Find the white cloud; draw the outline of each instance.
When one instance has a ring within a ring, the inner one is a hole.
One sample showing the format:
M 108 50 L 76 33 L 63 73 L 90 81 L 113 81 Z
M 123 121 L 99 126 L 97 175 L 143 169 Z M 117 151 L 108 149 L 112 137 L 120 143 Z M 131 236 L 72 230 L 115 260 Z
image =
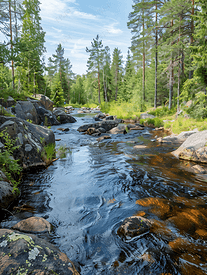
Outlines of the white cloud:
M 114 35 L 115 34 L 120 34 L 124 32 L 120 29 L 115 27 L 118 23 L 113 23 L 109 25 L 104 27 L 105 31 L 109 33 Z
M 54 27 L 51 28 L 53 29 L 57 32 L 59 33 L 63 31 L 60 29 L 58 29 Z

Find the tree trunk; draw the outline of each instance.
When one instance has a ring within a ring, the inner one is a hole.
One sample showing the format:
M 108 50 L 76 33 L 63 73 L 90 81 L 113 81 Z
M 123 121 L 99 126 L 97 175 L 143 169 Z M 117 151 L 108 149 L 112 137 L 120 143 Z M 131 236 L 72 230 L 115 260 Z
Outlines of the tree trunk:
M 173 79 L 174 77 L 173 62 L 173 53 L 171 52 L 170 68 L 170 73 L 169 88 L 169 109 L 173 108 L 172 107 L 172 103 L 173 89 L 173 81 L 174 83 Z M 173 20 L 171 20 L 171 26 L 173 26 Z
M 143 18 L 143 104 L 145 100 L 145 49 L 144 34 L 144 15 Z
M 190 45 L 192 45 L 194 41 L 193 39 L 194 27 L 194 22 L 193 18 L 194 12 L 194 3 L 195 5 L 194 0 L 190 0 L 192 1 L 192 10 L 191 15 L 192 15 L 191 19 L 192 17 L 191 22 L 191 32 L 190 41 Z M 193 75 L 193 70 L 189 71 L 189 79 L 192 79 Z M 193 59 L 191 59 L 191 62 L 193 62 Z
M 98 69 L 98 93 L 99 101 L 99 105 L 101 103 L 100 94 L 100 73 Z
M 157 0 L 156 1 L 156 21 L 155 26 L 156 24 L 155 28 L 156 26 L 155 33 L 155 88 L 154 103 L 154 108 L 157 108 L 157 74 L 158 58 L 158 40 L 157 25 Z
M 118 68 L 116 68 L 116 90 L 115 97 L 115 101 L 117 101 L 118 87 Z
M 11 52 L 12 58 L 11 62 L 12 72 L 12 83 L 13 89 L 15 89 L 14 80 L 14 68 L 13 53 L 13 46 L 12 42 L 13 44 L 12 29 L 12 24 L 11 9 L 11 0 L 9 0 L 9 11 L 10 27 L 10 34 L 11 48 Z

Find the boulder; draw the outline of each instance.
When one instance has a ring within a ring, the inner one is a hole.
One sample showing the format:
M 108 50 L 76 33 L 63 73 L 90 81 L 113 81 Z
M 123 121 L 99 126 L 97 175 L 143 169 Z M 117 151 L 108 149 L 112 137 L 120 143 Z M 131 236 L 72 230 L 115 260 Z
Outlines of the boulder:
M 100 112 L 97 116 L 96 114 L 96 118 L 102 119 L 106 118 L 106 115 Z
M 36 111 L 37 109 L 37 115 L 38 113 L 40 123 L 47 126 L 55 125 L 59 125 L 60 123 L 57 119 L 55 115 L 49 110 L 47 110 L 43 107 L 41 106 L 37 106 Z
M 12 230 L 6 229 L 0 229 L 0 241 L 1 253 L 0 274 L 4 275 L 13 274 L 32 274 L 41 275 L 53 274 L 70 275 L 77 275 L 79 274 L 73 262 L 70 261 L 68 257 L 52 244 L 47 241 L 32 234 L 28 234 L 18 233 Z
M 86 132 L 89 128 L 93 128 L 97 129 L 102 128 L 106 130 L 106 131 L 110 131 L 113 128 L 119 125 L 118 124 L 116 121 L 106 120 L 108 121 L 103 121 L 91 124 L 86 124 L 82 126 L 80 126 L 77 130 L 80 132 Z
M 184 142 L 187 138 L 193 134 L 197 133 L 198 131 L 197 129 L 192 131 L 187 131 L 183 132 L 178 135 L 173 134 L 169 136 L 163 137 L 161 137 L 157 138 L 157 141 L 161 143 L 174 144 L 179 144 Z
M 103 119 L 106 120 L 114 120 L 114 116 L 107 116 Z
M 40 101 L 45 108 L 46 110 L 50 110 L 52 113 L 53 109 L 53 106 L 54 102 L 50 100 L 47 96 L 41 95 Z
M 55 109 L 53 112 L 53 113 L 56 117 L 58 121 L 62 124 L 67 123 L 75 123 L 76 121 L 76 119 L 68 114 L 66 114 L 64 110 L 60 109 Z
M 43 218 L 39 217 L 31 217 L 29 218 L 28 218 L 19 222 L 13 226 L 12 225 L 12 229 L 14 229 L 22 232 L 31 233 L 46 233 L 46 232 L 50 233 L 51 229 L 51 225 L 48 221 Z
M 38 124 L 39 124 L 39 120 L 37 112 L 35 106 L 31 103 L 33 102 L 27 101 L 18 101 L 15 107 L 15 111 L 16 117 L 26 120 L 31 120 L 33 123 Z
M 17 195 L 16 194 L 11 191 L 13 191 L 13 187 L 8 180 L 4 173 L 0 170 L 0 206 L 1 212 L 3 207 L 4 209 L 8 208 L 11 203 L 13 202 Z
M 195 161 L 198 162 L 207 163 L 207 146 L 206 148 L 207 142 L 207 130 L 199 132 L 193 134 L 189 136 L 181 146 L 176 150 L 171 153 L 178 158 L 182 159 Z
M 143 113 L 140 115 L 140 119 L 146 119 L 151 118 L 155 118 L 155 116 L 153 115 L 151 115 L 147 113 Z
M 128 124 L 127 126 L 129 130 L 144 130 L 144 126 L 143 126 L 139 124 Z
M 115 127 L 114 128 L 110 130 L 110 134 L 124 134 L 124 132 L 126 129 L 126 125 L 117 125 L 119 126 Z
M 136 236 L 138 236 L 149 231 L 153 223 L 149 220 L 140 216 L 131 216 L 133 217 L 126 218 L 123 222 L 122 224 L 117 231 L 117 234 L 121 237 L 127 239 L 132 238 Z
M 9 134 L 12 139 L 16 140 L 16 145 L 20 146 L 14 151 L 13 156 L 14 158 L 19 160 L 21 165 L 25 168 L 40 165 L 46 165 L 42 159 L 41 155 L 44 149 L 44 146 L 51 143 L 55 143 L 55 137 L 53 131 L 47 128 L 37 125 L 35 125 L 19 118 L 11 117 L 0 116 L 0 131 L 6 130 Z M 0 142 L 4 144 L 5 141 L 4 138 L 1 138 Z
M 10 96 L 5 100 L 4 98 L 0 98 L 0 104 L 4 107 L 6 108 L 11 107 L 15 105 L 15 100 Z

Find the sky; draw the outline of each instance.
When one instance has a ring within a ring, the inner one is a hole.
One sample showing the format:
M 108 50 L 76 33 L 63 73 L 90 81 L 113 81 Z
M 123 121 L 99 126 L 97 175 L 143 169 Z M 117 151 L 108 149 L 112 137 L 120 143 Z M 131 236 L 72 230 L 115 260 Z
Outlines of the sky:
M 86 53 L 86 47 L 90 48 L 93 40 L 98 33 L 104 47 L 109 45 L 112 54 L 114 48 L 118 47 L 122 52 L 124 62 L 126 59 L 127 51 L 131 44 L 131 33 L 127 26 L 128 16 L 132 9 L 133 0 L 107 0 L 103 1 L 91 0 L 40 0 L 41 4 L 41 12 L 40 14 L 42 19 L 41 24 L 43 29 L 46 33 L 45 39 L 46 41 L 45 46 L 47 50 L 45 55 L 46 59 L 54 54 L 58 44 L 61 43 L 65 51 L 63 56 L 70 59 L 73 72 L 81 75 L 86 73 L 87 68 L 86 64 L 89 57 L 89 53 Z

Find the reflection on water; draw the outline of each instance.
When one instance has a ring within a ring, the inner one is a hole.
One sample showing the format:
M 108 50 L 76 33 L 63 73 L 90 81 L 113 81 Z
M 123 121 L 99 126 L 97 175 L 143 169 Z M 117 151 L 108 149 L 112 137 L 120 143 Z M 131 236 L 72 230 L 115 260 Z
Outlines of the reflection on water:
M 56 126 L 51 127 L 61 140 L 57 142 L 57 146 L 65 146 L 70 149 L 64 158 L 58 160 L 45 170 L 41 170 L 26 175 L 22 189 L 22 197 L 17 207 L 26 206 L 23 210 L 1 223 L 2 227 L 10 227 L 18 221 L 33 215 L 44 217 L 55 226 L 51 237 L 53 241 L 70 259 L 79 263 L 81 267 L 81 274 L 87 275 L 96 274 L 151 274 L 155 275 L 168 274 L 207 274 L 207 250 L 206 246 L 207 234 L 207 209 L 206 182 L 205 177 L 197 177 L 186 170 L 187 164 L 174 158 L 169 152 L 175 149 L 171 146 L 162 146 L 152 141 L 153 134 L 150 136 L 148 131 L 132 131 L 125 135 L 112 135 L 112 139 L 98 143 L 94 137 L 84 135 L 77 132 L 77 128 L 84 123 L 92 123 L 94 118 L 90 115 L 77 114 L 77 123 L 64 125 L 70 128 L 69 132 L 59 134 Z M 139 215 L 153 220 L 154 224 L 149 233 L 129 241 L 122 240 L 116 233 L 118 228 L 124 219 L 133 215 Z

